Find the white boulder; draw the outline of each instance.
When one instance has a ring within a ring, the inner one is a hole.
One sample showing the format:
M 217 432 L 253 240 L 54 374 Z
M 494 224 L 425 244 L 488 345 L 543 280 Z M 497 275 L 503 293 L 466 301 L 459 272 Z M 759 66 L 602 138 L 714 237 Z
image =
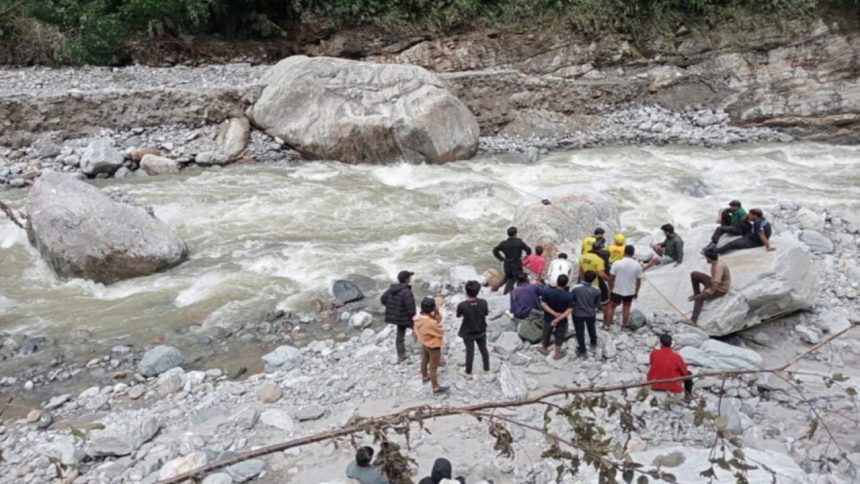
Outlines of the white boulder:
M 111 175 L 123 164 L 124 158 L 122 154 L 115 146 L 113 142 L 110 138 L 98 138 L 89 143 L 84 149 L 81 154 L 80 163 L 81 171 L 88 176 L 95 176 L 99 174 Z
M 169 158 L 151 154 L 147 154 L 140 160 L 140 168 L 150 176 L 154 176 L 179 173 L 178 163 L 174 160 Z
M 301 365 L 303 361 L 303 356 L 300 350 L 292 346 L 286 345 L 282 345 L 271 352 L 262 356 L 264 363 L 266 372 L 272 372 L 280 369 L 286 371 L 293 369 Z
M 234 158 L 240 155 L 245 149 L 248 143 L 250 134 L 250 122 L 246 117 L 230 118 L 219 125 L 216 137 L 216 142 L 227 157 Z
M 732 369 L 752 369 L 761 368 L 764 359 L 755 351 L 727 344 L 717 340 L 710 339 L 702 343 L 699 347 L 687 346 L 680 349 L 679 353 L 688 365 L 717 370 Z
M 291 56 L 279 62 L 263 79 L 265 87 L 258 100 L 248 113 L 255 123 L 269 134 L 282 139 L 289 145 L 311 157 L 340 160 L 348 163 L 408 161 L 438 163 L 473 157 L 477 150 L 479 129 L 476 119 L 463 102 L 454 96 L 436 75 L 418 66 L 394 64 L 379 64 L 324 57 Z

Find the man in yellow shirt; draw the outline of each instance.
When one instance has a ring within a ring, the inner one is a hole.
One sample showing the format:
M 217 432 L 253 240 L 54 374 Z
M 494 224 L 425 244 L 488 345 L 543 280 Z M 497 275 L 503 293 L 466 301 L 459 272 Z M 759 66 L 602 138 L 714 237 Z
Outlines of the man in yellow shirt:
M 599 246 L 599 250 L 605 249 L 605 233 L 604 229 L 598 227 L 594 231 L 592 236 L 585 237 L 582 243 L 581 250 L 581 254 L 583 255 L 591 252 L 593 246 L 596 242 Z
M 614 243 L 608 247 L 609 255 L 610 265 L 624 258 L 625 244 L 626 239 L 623 234 L 617 233 L 614 237 Z
M 581 255 L 579 262 L 579 281 L 583 281 L 585 272 L 590 271 L 595 272 L 598 276 L 592 284 L 594 286 L 599 288 L 601 292 L 601 304 L 604 309 L 604 321 L 608 319 L 609 295 L 608 285 L 609 277 L 606 272 L 606 263 L 599 253 L 603 246 L 598 242 L 594 242 L 590 251 Z

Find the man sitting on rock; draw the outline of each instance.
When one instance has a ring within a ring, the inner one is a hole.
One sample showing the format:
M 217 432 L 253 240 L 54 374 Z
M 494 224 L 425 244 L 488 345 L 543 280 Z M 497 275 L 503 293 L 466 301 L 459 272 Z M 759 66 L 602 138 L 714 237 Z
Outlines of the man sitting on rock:
M 569 280 L 573 278 L 573 264 L 568 259 L 568 255 L 563 252 L 558 254 L 557 258 L 550 263 L 547 271 L 546 284 L 554 288 L 559 275 L 563 275 L 567 276 Z
M 495 247 L 492 252 L 494 256 L 503 263 L 504 275 L 505 295 L 511 292 L 520 274 L 524 273 L 522 257 L 531 255 L 532 249 L 516 236 L 518 232 L 516 227 L 509 227 L 507 230 L 508 239 L 502 242 Z M 494 286 L 493 291 L 499 288 Z
M 650 358 L 650 366 L 647 375 L 647 381 L 671 379 L 693 375 L 689 371 L 682 357 L 672 349 L 672 336 L 665 333 L 659 336 L 660 347 L 651 351 Z M 652 383 L 651 388 L 656 391 L 664 391 L 677 394 L 683 391 L 685 402 L 692 399 L 693 382 L 690 377 L 680 381 Z
M 719 256 L 715 250 L 712 249 L 705 252 L 705 256 L 708 263 L 711 267 L 710 276 L 704 273 L 697 271 L 691 272 L 691 281 L 693 289 L 693 294 L 687 299 L 694 302 L 694 307 L 690 322 L 696 324 L 703 307 L 705 300 L 713 299 L 724 296 L 729 291 L 731 284 L 731 277 L 729 269 L 724 262 L 719 260 Z
M 655 266 L 674 263 L 675 268 L 683 262 L 684 252 L 684 243 L 680 236 L 675 231 L 673 225 L 669 224 L 664 224 L 661 228 L 665 237 L 664 241 L 658 244 L 652 245 L 652 249 L 655 251 L 656 255 L 643 267 L 643 271 Z
M 562 348 L 567 332 L 569 317 L 573 310 L 573 296 L 568 290 L 569 279 L 563 275 L 557 278 L 557 287 L 551 287 L 544 290 L 541 296 L 541 303 L 544 310 L 544 323 L 542 339 L 542 347 L 537 350 L 542 354 L 548 356 L 550 343 L 554 338 L 555 348 L 554 359 L 559 360 L 565 356 Z
M 746 218 L 747 221 L 753 225 L 751 231 L 742 237 L 732 241 L 716 249 L 717 254 L 724 254 L 736 250 L 746 249 L 764 246 L 768 252 L 776 250 L 770 243 L 770 238 L 772 234 L 772 227 L 769 221 L 764 218 L 763 213 L 760 209 L 755 208 L 750 210 Z
M 725 234 L 738 235 L 745 235 L 750 229 L 750 225 L 746 220 L 747 211 L 741 206 L 741 202 L 737 200 L 732 200 L 729 204 L 728 208 L 719 210 L 718 214 L 717 223 L 721 225 L 715 229 L 711 239 L 711 243 L 707 246 L 705 250 L 716 247 L 720 238 Z
M 346 478 L 357 480 L 359 484 L 389 484 L 389 480 L 384 475 L 378 467 L 371 464 L 374 455 L 374 451 L 371 447 L 365 446 L 358 449 L 356 452 L 355 460 L 349 463 L 346 472 Z
M 517 324 L 517 328 L 518 334 L 525 339 L 533 341 L 540 334 L 542 334 L 544 313 L 541 304 L 541 295 L 544 290 L 544 286 L 536 281 L 531 281 L 525 275 L 519 280 L 517 288 L 512 292 L 510 315 Z

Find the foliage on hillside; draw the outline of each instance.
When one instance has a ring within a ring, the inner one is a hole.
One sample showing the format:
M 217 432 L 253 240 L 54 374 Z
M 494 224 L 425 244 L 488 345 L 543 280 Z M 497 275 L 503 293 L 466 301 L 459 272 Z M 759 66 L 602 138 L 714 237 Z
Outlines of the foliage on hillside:
M 636 37 L 672 28 L 683 22 L 696 22 L 710 27 L 727 18 L 740 18 L 748 14 L 762 15 L 777 21 L 808 17 L 817 7 L 855 8 L 860 6 L 860 0 L 6 0 L 0 8 L 0 41 L 19 49 L 40 49 L 52 60 L 65 63 L 112 63 L 127 42 L 133 39 L 188 35 L 215 35 L 228 39 L 267 39 L 290 36 L 299 31 L 364 27 L 374 27 L 391 31 L 411 31 L 447 33 L 479 26 L 516 29 L 547 23 L 561 24 L 591 35 L 607 32 L 622 33 Z

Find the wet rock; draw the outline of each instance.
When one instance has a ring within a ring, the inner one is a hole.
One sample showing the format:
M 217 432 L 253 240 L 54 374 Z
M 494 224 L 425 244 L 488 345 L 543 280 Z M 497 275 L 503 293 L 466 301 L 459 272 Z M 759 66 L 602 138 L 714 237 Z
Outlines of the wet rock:
M 159 420 L 154 416 L 143 414 L 136 415 L 126 415 L 121 421 L 110 424 L 103 429 L 91 431 L 85 447 L 85 451 L 90 457 L 107 456 L 123 456 L 132 453 L 155 436 L 161 426 Z
M 763 359 L 759 354 L 751 350 L 730 345 L 717 340 L 709 339 L 701 344 L 698 348 L 688 346 L 683 348 L 679 352 L 688 365 L 699 366 L 712 369 L 754 369 L 762 367 Z
M 312 420 L 316 420 L 322 417 L 325 413 L 325 408 L 318 406 L 308 406 L 300 408 L 296 413 L 295 418 L 300 422 Z
M 283 391 L 280 386 L 272 382 L 265 382 L 258 387 L 257 392 L 257 397 L 262 403 L 269 404 L 276 402 L 281 398 Z
M 149 176 L 154 176 L 179 173 L 179 168 L 177 162 L 172 159 L 156 155 L 147 154 L 142 159 L 140 163 L 140 168 L 146 172 Z
M 360 300 L 365 296 L 356 283 L 346 280 L 337 280 L 333 283 L 332 290 L 335 299 L 343 303 L 347 303 Z
M 221 148 L 224 154 L 229 158 L 234 158 L 240 155 L 245 149 L 249 141 L 250 129 L 250 123 L 248 119 L 244 117 L 232 118 L 223 122 L 219 127 L 216 138 L 216 142 Z
M 279 369 L 287 371 L 300 366 L 304 359 L 301 351 L 294 347 L 287 345 L 283 345 L 262 357 L 267 372 L 272 372 Z
M 456 98 L 437 76 L 418 66 L 393 64 L 378 64 L 320 57 L 291 56 L 275 65 L 263 80 L 266 86 L 254 106 L 249 111 L 254 122 L 272 136 L 279 137 L 295 148 L 316 158 L 343 160 L 348 163 L 406 161 L 444 162 L 473 157 L 477 150 L 479 129 L 476 119 L 463 102 Z M 344 111 L 352 114 L 344 117 Z
M 499 383 L 502 392 L 506 399 L 519 400 L 528 397 L 528 386 L 522 373 L 506 364 L 502 363 L 499 374 Z
M 124 163 L 124 157 L 114 145 L 113 141 L 109 138 L 100 138 L 94 140 L 82 151 L 80 165 L 81 171 L 86 175 L 92 177 L 101 174 L 111 175 Z
M 158 473 L 158 479 L 163 480 L 170 479 L 177 476 L 196 469 L 205 465 L 208 463 L 208 458 L 205 452 L 199 451 L 195 451 L 185 456 L 176 458 L 165 463 Z
M 148 350 L 143 356 L 137 366 L 138 371 L 143 375 L 149 377 L 159 375 L 168 370 L 182 365 L 186 361 L 180 350 L 174 347 L 166 345 L 161 345 Z
M 802 230 L 798 238 L 811 249 L 811 250 L 824 253 L 832 253 L 834 249 L 833 242 L 819 232 L 814 230 Z
M 230 466 L 224 469 L 224 472 L 232 478 L 233 482 L 240 483 L 248 481 L 254 478 L 260 474 L 265 470 L 265 462 L 259 459 L 250 459 Z
M 359 312 L 350 316 L 349 321 L 349 326 L 355 329 L 364 329 L 370 327 L 373 321 L 373 318 L 371 314 L 365 311 L 359 311 Z
M 139 207 L 113 201 L 102 191 L 69 175 L 46 171 L 36 182 L 28 194 L 27 211 L 30 217 L 27 226 L 28 238 L 58 275 L 65 277 L 81 277 L 107 284 L 128 278 L 148 274 L 180 264 L 187 255 L 187 248 L 168 226 Z
M 277 428 L 286 432 L 292 432 L 295 426 L 295 425 L 291 417 L 285 411 L 276 409 L 264 410 L 260 415 L 259 420 L 263 424 Z
M 230 158 L 226 154 L 218 152 L 206 151 L 208 152 L 202 152 L 195 155 L 195 161 L 198 165 L 205 166 L 210 166 L 217 165 L 222 166 L 230 163 Z

